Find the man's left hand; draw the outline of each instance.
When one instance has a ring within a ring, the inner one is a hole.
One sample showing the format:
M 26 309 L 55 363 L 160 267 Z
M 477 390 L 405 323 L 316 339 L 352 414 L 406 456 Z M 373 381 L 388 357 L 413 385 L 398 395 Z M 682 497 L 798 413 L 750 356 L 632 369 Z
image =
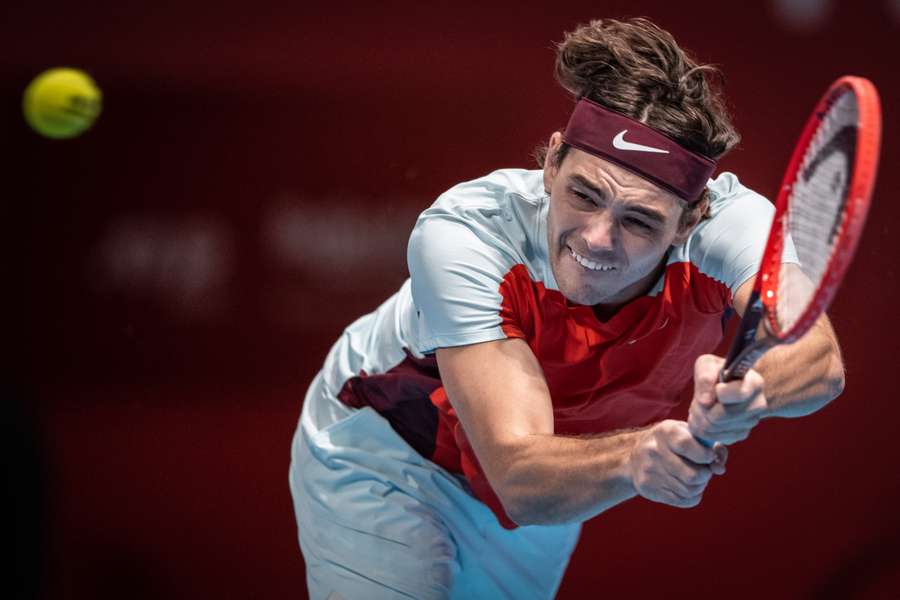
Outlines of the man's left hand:
M 742 379 L 724 383 L 719 383 L 719 375 L 724 365 L 724 358 L 712 355 L 702 355 L 696 360 L 694 368 L 694 396 L 690 406 L 688 423 L 691 433 L 702 440 L 730 444 L 746 439 L 752 430 L 765 414 L 768 405 L 764 392 L 764 380 L 758 372 L 751 369 Z

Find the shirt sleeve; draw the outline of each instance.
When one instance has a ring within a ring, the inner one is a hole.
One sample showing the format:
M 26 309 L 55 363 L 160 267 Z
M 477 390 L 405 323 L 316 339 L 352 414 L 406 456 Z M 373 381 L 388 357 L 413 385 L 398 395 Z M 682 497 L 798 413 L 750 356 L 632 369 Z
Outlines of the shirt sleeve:
M 421 216 L 412 233 L 408 248 L 408 262 L 413 300 L 417 313 L 419 348 L 420 352 L 429 352 L 439 347 L 450 347 L 507 338 L 501 323 L 502 298 L 499 290 L 505 276 L 516 263 L 515 257 L 499 234 L 490 228 L 490 219 L 503 217 L 479 212 L 477 220 L 462 215 L 430 209 Z
M 714 191 L 709 218 L 700 224 L 692 236 L 690 252 L 691 260 L 702 273 L 724 284 L 733 296 L 741 286 L 758 272 L 774 213 L 774 206 L 764 197 L 740 184 L 732 174 L 725 174 L 727 188 L 718 192 Z M 784 262 L 798 262 L 792 245 L 788 239 L 783 257 Z

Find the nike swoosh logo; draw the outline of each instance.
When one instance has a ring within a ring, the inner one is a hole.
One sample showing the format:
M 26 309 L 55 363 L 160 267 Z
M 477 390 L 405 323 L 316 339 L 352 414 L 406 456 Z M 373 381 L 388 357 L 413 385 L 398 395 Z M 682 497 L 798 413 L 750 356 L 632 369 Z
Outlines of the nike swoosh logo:
M 662 149 L 626 141 L 624 137 L 628 130 L 627 129 L 618 133 L 613 140 L 613 146 L 618 149 L 623 150 L 644 152 L 657 153 L 669 153 L 669 151 Z

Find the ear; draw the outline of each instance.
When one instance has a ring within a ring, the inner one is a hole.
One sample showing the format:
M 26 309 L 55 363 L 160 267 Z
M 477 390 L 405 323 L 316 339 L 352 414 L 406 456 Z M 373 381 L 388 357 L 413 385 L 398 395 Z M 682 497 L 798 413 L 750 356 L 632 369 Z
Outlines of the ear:
M 562 132 L 556 131 L 551 136 L 548 143 L 547 153 L 544 162 L 543 172 L 544 188 L 547 193 L 552 189 L 553 182 L 559 170 L 558 166 L 555 166 L 552 158 L 558 150 L 562 142 Z
M 695 227 L 707 212 L 709 204 L 708 195 L 704 193 L 704 197 L 694 206 L 683 209 L 689 212 L 680 220 L 678 230 L 672 245 L 679 245 L 685 242 Z

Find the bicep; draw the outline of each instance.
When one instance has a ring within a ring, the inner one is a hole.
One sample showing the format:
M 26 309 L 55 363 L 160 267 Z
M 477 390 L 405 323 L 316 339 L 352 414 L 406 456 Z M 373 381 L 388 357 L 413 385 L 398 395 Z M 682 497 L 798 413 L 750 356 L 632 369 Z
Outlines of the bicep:
M 527 343 L 523 339 L 513 338 L 450 348 L 439 348 L 436 353 L 442 380 L 449 399 L 488 478 L 494 480 L 502 473 L 508 454 L 506 450 L 530 434 L 553 434 L 553 414 L 549 391 L 540 365 Z

